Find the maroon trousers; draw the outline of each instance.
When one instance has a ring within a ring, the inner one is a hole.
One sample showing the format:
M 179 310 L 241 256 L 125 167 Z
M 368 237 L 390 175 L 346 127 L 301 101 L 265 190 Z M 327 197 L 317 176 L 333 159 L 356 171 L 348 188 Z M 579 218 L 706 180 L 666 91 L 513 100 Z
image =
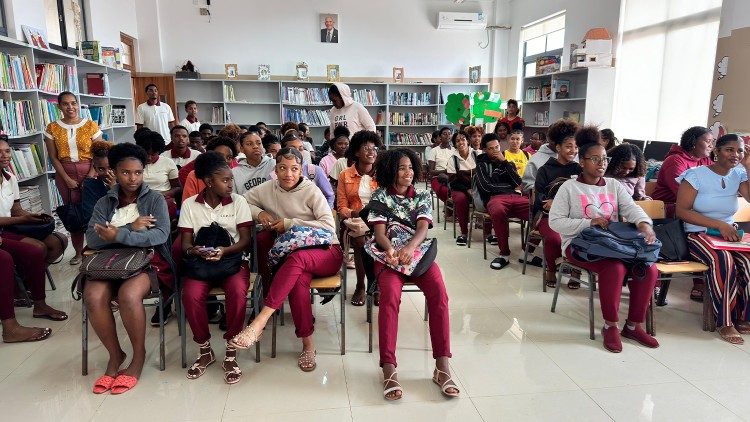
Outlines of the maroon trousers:
M 433 190 L 436 194 L 439 199 L 444 202 L 448 199 L 448 192 L 449 190 L 447 185 L 444 185 L 439 182 L 437 177 L 433 177 L 431 180 L 431 186 Z
M 276 272 L 265 300 L 265 306 L 275 309 L 280 309 L 286 297 L 288 296 L 292 315 L 295 324 L 297 337 L 302 338 L 312 335 L 314 331 L 312 308 L 310 297 L 310 286 L 312 278 L 332 276 L 340 270 L 343 260 L 343 253 L 340 245 L 333 245 L 325 249 L 319 248 L 297 250 L 289 254 L 281 266 Z M 267 259 L 259 259 L 259 261 L 267 261 Z
M 471 199 L 468 193 L 460 191 L 451 191 L 451 197 L 454 203 L 454 213 L 459 225 L 461 235 L 467 236 L 468 231 L 468 224 Z
M 558 258 L 562 257 L 561 244 L 561 240 L 560 235 L 549 227 L 549 222 L 547 217 L 542 217 L 538 224 L 537 228 L 543 239 L 544 244 L 543 247 L 543 251 L 546 262 L 546 269 L 549 271 L 555 271 L 556 266 L 555 263 Z
M 45 271 L 47 267 L 46 258 L 46 248 L 40 248 L 28 243 L 22 242 L 23 236 L 15 233 L 3 232 L 0 236 L 2 239 L 2 244 L 0 244 L 0 253 L 7 256 L 3 260 L 1 266 L 3 272 L 6 268 L 10 271 L 7 279 L 11 284 L 11 286 L 15 286 L 13 274 L 14 269 L 18 271 L 31 293 L 31 300 L 42 300 L 46 298 L 45 287 Z M 6 266 L 4 262 L 10 263 Z
M 375 260 L 375 273 L 378 277 L 378 284 L 380 295 L 378 319 L 380 362 L 381 367 L 385 364 L 392 364 L 397 367 L 395 352 L 398 332 L 398 318 L 403 284 L 408 281 L 415 284 L 425 295 L 429 316 L 429 327 L 434 359 L 445 357 L 451 357 L 448 300 L 446 288 L 438 265 L 434 263 L 425 273 L 418 277 L 409 277 L 394 270 Z
M 529 202 L 528 198 L 517 194 L 499 194 L 491 197 L 486 206 L 487 210 L 490 215 L 498 242 L 499 252 L 501 256 L 509 256 L 510 252 L 508 240 L 509 238 L 509 218 L 518 218 L 524 220 L 528 220 L 529 216 Z

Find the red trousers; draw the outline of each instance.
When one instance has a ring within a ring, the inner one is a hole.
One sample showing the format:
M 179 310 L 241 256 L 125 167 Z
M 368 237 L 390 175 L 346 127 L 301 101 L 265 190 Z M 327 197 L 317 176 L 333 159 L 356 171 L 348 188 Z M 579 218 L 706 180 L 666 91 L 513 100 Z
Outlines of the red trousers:
M 228 340 L 238 334 L 244 327 L 244 319 L 246 311 L 247 295 L 250 273 L 247 263 L 243 263 L 239 272 L 223 280 L 206 281 L 183 277 L 182 300 L 186 318 L 193 333 L 193 338 L 196 343 L 202 344 L 210 339 L 208 315 L 205 303 L 210 289 L 215 286 L 221 286 L 225 293 L 225 301 L 227 329 L 223 337 Z
M 265 301 L 265 306 L 275 309 L 280 309 L 285 298 L 289 298 L 292 317 L 295 324 L 297 337 L 302 338 L 312 335 L 314 331 L 312 308 L 310 297 L 310 286 L 312 278 L 332 276 L 340 270 L 343 260 L 343 253 L 339 244 L 323 249 L 318 248 L 298 250 L 289 255 L 275 274 Z
M 488 202 L 486 207 L 490 215 L 498 242 L 500 256 L 509 256 L 510 252 L 508 240 L 509 236 L 509 218 L 518 218 L 524 220 L 528 220 L 529 216 L 529 201 L 526 197 L 516 194 L 500 194 L 492 196 Z
M 271 270 L 268 263 L 268 253 L 272 247 L 277 234 L 276 232 L 269 230 L 263 230 L 259 232 L 258 231 L 256 240 L 257 244 L 258 261 L 258 271 L 261 278 L 264 299 L 269 294 L 272 279 Z
M 436 194 L 439 199 L 444 202 L 448 199 L 448 192 L 449 190 L 447 185 L 444 185 L 439 182 L 437 177 L 433 177 L 431 180 L 431 186 L 433 190 Z
M 658 271 L 655 265 L 645 267 L 645 273 L 639 278 L 632 268 L 628 268 L 622 261 L 614 259 L 606 259 L 594 262 L 588 262 L 580 261 L 573 256 L 569 246 L 566 250 L 566 257 L 571 263 L 596 273 L 598 277 L 598 289 L 603 317 L 606 321 L 615 322 L 619 320 L 618 313 L 623 285 L 626 276 L 630 275 L 632 279 L 628 282 L 630 293 L 630 300 L 627 320 L 634 323 L 641 323 L 645 321 L 646 314 L 658 275 Z
M 14 274 L 14 263 L 11 254 L 3 250 L 0 250 L 0 320 L 6 320 L 15 318 L 13 299 L 14 300 L 15 281 Z
M 558 258 L 562 257 L 561 244 L 561 240 L 560 235 L 549 227 L 549 222 L 547 217 L 542 217 L 538 224 L 537 228 L 543 239 L 544 244 L 543 247 L 543 251 L 546 262 L 547 271 L 555 271 L 555 263 Z
M 45 272 L 47 267 L 46 258 L 46 248 L 40 248 L 30 244 L 21 241 L 25 237 L 15 233 L 3 232 L 0 236 L 2 239 L 2 244 L 0 244 L 0 254 L 6 256 L 0 262 L 3 269 L 7 268 L 11 271 L 8 279 L 12 286 L 15 286 L 13 274 L 14 269 L 18 271 L 31 293 L 31 300 L 42 300 L 46 298 L 45 287 Z M 4 262 L 10 263 L 6 266 Z
M 378 284 L 380 295 L 380 299 L 378 319 L 380 362 L 381 367 L 385 364 L 392 364 L 397 367 L 395 354 L 398 331 L 398 319 L 403 285 L 406 281 L 413 283 L 422 291 L 426 298 L 429 315 L 429 327 L 434 359 L 451 356 L 448 299 L 446 288 L 438 265 L 434 262 L 425 274 L 418 277 L 408 277 L 376 261 L 375 266 L 375 273 L 378 277 Z
M 467 236 L 468 231 L 469 210 L 470 208 L 471 198 L 466 192 L 458 191 L 451 191 L 451 196 L 454 203 L 454 213 L 459 225 L 461 235 Z

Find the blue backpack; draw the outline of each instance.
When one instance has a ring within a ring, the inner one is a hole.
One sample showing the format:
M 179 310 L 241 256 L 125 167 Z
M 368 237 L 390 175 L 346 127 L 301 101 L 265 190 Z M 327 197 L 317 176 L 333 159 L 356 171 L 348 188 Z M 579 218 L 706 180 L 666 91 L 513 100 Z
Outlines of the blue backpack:
M 591 262 L 609 258 L 618 259 L 630 264 L 645 264 L 649 265 L 657 261 L 662 244 L 658 239 L 652 244 L 647 244 L 643 236 L 637 229 L 635 225 L 630 223 L 613 222 L 609 224 L 606 230 L 596 226 L 586 228 L 576 237 L 572 241 L 571 246 L 576 257 L 583 261 Z

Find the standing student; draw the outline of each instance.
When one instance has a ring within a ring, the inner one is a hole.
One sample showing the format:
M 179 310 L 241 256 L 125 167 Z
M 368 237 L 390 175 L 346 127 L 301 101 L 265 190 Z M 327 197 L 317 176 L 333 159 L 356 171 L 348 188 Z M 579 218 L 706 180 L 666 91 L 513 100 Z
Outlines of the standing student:
M 64 204 L 77 204 L 81 202 L 81 185 L 85 178 L 93 175 L 91 146 L 93 141 L 102 141 L 102 133 L 97 124 L 90 119 L 79 117 L 79 105 L 74 94 L 67 91 L 58 94 L 58 107 L 64 115 L 61 119 L 50 124 L 45 128 L 44 138 L 49 158 L 55 171 L 55 182 Z M 85 231 L 70 232 L 75 254 L 70 261 L 70 265 L 77 265 L 81 262 Z
M 201 123 L 197 116 L 198 110 L 198 106 L 196 102 L 192 100 L 190 100 L 185 103 L 185 110 L 187 114 L 185 118 L 181 122 L 180 120 L 180 125 L 184 126 L 190 132 L 196 131 L 200 131 Z
M 350 132 L 351 137 L 360 130 L 365 130 L 376 131 L 376 126 L 371 116 L 367 110 L 362 104 L 355 102 L 351 95 L 350 87 L 343 83 L 338 82 L 331 85 L 328 90 L 328 96 L 333 105 L 330 111 L 330 129 L 333 130 L 338 126 L 345 126 Z
M 203 191 L 187 199 L 181 209 L 179 224 L 183 256 L 197 256 L 209 262 L 216 262 L 227 256 L 244 253 L 250 245 L 252 218 L 247 202 L 242 196 L 232 192 L 234 183 L 232 173 L 224 157 L 212 151 L 202 155 L 196 160 L 195 173 L 204 183 L 206 187 Z M 182 295 L 186 317 L 193 333 L 193 339 L 199 346 L 199 357 L 187 372 L 187 378 L 196 379 L 204 374 L 207 367 L 215 361 L 215 356 L 210 343 L 209 325 L 206 302 L 211 286 L 221 286 L 225 293 L 227 329 L 223 339 L 228 341 L 240 332 L 243 328 L 250 274 L 247 262 L 243 261 L 238 272 L 223 279 L 200 280 L 187 275 L 183 277 L 183 286 Z M 228 232 L 234 243 L 230 246 L 213 248 L 209 251 L 205 247 L 214 245 L 195 245 L 195 237 L 202 229 L 206 229 L 214 223 Z M 238 383 L 243 373 L 236 362 L 237 350 L 227 342 L 225 356 L 222 366 L 226 384 Z
M 442 127 L 439 132 L 439 144 L 431 149 L 428 157 L 429 175 L 431 178 L 431 187 L 441 201 L 445 202 L 448 196 L 448 176 L 446 171 L 448 162 L 452 159 L 454 152 L 451 142 L 451 129 L 447 127 Z
M 522 124 L 521 131 L 525 125 L 525 121 L 519 115 L 519 109 L 517 100 L 513 99 L 508 99 L 506 107 L 506 114 L 500 121 L 504 122 L 508 125 L 509 129 L 513 128 L 513 125 L 518 123 Z
M 498 137 L 500 144 L 501 150 L 503 152 L 509 148 L 509 137 L 511 130 L 510 124 L 506 121 L 501 120 L 496 123 L 493 133 Z
M 162 195 L 152 190 L 143 181 L 144 170 L 148 160 L 146 152 L 139 146 L 129 143 L 123 143 L 113 146 L 108 153 L 108 161 L 114 170 L 117 183 L 95 206 L 86 234 L 87 244 L 93 249 L 100 249 L 116 246 L 143 248 L 154 248 L 154 255 L 151 264 L 155 269 L 159 283 L 163 286 L 174 286 L 173 265 L 168 243 L 170 231 L 170 222 L 166 205 Z M 144 272 L 127 279 L 114 281 L 86 279 L 83 295 L 90 323 L 109 355 L 105 373 L 94 382 L 93 393 L 100 394 L 111 390 L 112 394 L 122 394 L 136 386 L 146 360 L 146 317 L 143 301 L 152 291 L 149 275 Z M 119 370 L 127 358 L 119 342 L 110 301 L 118 299 L 120 316 L 127 332 L 133 351 L 131 362 L 126 368 Z
M 42 241 L 5 230 L 2 234 L 2 243 L 0 243 L 0 260 L 2 269 L 10 269 L 11 276 L 1 281 L 11 283 L 10 296 L 12 301 L 15 286 L 13 272 L 14 265 L 22 276 L 31 293 L 31 298 L 34 303 L 33 316 L 54 321 L 62 321 L 67 319 L 68 315 L 64 312 L 53 308 L 46 303 L 45 282 L 45 273 L 48 263 L 58 259 L 64 251 L 65 247 L 55 233 L 51 234 Z M 19 224 L 40 224 L 46 222 L 46 218 L 41 214 L 32 214 L 21 208 L 18 182 L 16 176 L 11 173 L 10 168 L 12 153 L 11 147 L 6 135 L 0 135 L 0 229 Z M 11 318 L 10 314 L 6 308 L 4 314 L 7 318 Z M 11 266 L 6 265 L 9 261 Z
M 199 151 L 189 148 L 189 131 L 183 126 L 178 125 L 171 128 L 170 133 L 171 139 L 170 148 L 160 154 L 162 157 L 170 159 L 175 163 L 178 169 L 194 160 L 200 153 Z
M 175 124 L 175 119 L 171 108 L 169 104 L 160 102 L 158 89 L 155 84 L 148 84 L 145 89 L 148 98 L 146 102 L 139 105 L 136 110 L 135 115 L 135 121 L 137 128 L 145 127 L 160 134 L 164 140 L 170 136 L 170 130 Z
M 501 149 L 499 138 L 495 133 L 484 135 L 482 139 L 483 154 L 476 158 L 477 163 L 475 180 L 478 191 L 485 207 L 490 215 L 498 244 L 500 256 L 492 261 L 490 265 L 492 269 L 499 270 L 504 268 L 510 263 L 509 232 L 509 224 L 508 219 L 513 217 L 528 221 L 529 211 L 529 200 L 516 191 L 522 183 L 514 164 L 506 160 Z
M 349 136 L 349 131 L 346 127 L 340 126 L 334 130 L 334 137 L 330 139 L 329 153 L 321 159 L 319 165 L 329 177 L 337 160 L 344 157 L 350 143 Z
M 296 148 L 282 148 L 276 158 L 276 169 L 277 179 L 268 181 L 245 194 L 255 221 L 262 224 L 267 239 L 273 238 L 273 234 L 286 232 L 293 226 L 303 226 L 327 230 L 332 233 L 331 246 L 296 250 L 288 254 L 275 273 L 268 289 L 264 307 L 251 323 L 229 342 L 239 348 L 248 348 L 257 341 L 269 319 L 282 305 L 288 296 L 297 337 L 302 339 L 302 351 L 298 359 L 298 368 L 308 373 L 316 368 L 316 351 L 313 337 L 314 323 L 310 298 L 310 282 L 315 277 L 328 277 L 337 274 L 342 265 L 343 253 L 336 235 L 333 215 L 331 209 L 322 193 L 311 181 L 302 176 L 302 155 Z M 259 235 L 259 256 L 265 256 L 270 248 L 261 250 L 261 240 Z
M 504 155 L 507 160 L 515 164 L 519 176 L 522 176 L 530 157 L 529 153 L 521 149 L 521 145 L 523 144 L 523 131 L 519 130 L 515 130 L 510 134 L 509 148 L 504 151 Z
M 607 149 L 610 160 L 605 176 L 613 178 L 622 184 L 626 191 L 632 196 L 635 201 L 652 199 L 645 195 L 645 184 L 646 164 L 641 149 L 635 145 L 631 144 L 621 144 L 611 149 Z
M 652 244 L 656 239 L 651 220 L 617 181 L 603 177 L 608 161 L 605 149 L 596 142 L 578 146 L 583 170 L 578 178 L 564 183 L 556 195 L 549 213 L 549 224 L 551 229 L 559 233 L 562 239 L 562 246 L 568 260 L 576 265 L 596 273 L 599 294 L 604 323 L 602 330 L 603 344 L 608 351 L 618 353 L 622 351 L 621 335 L 650 348 L 657 348 L 660 344 L 642 328 L 654 289 L 658 272 L 656 265 L 632 267 L 617 259 L 605 259 L 593 262 L 579 260 L 570 246 L 572 240 L 587 227 L 596 226 L 606 229 L 609 223 L 624 219 L 635 224 L 647 243 Z M 622 331 L 618 331 L 619 311 L 623 282 L 628 275 L 633 279 L 627 284 L 630 291 L 628 315 Z
M 204 145 L 206 145 L 210 139 L 213 135 L 213 128 L 210 124 L 206 123 L 200 124 L 199 131 Z
M 398 332 L 398 317 L 403 285 L 408 282 L 415 284 L 424 293 L 430 317 L 429 323 L 432 354 L 436 365 L 432 380 L 440 387 L 443 394 L 449 397 L 458 397 L 459 390 L 451 378 L 449 364 L 451 358 L 448 297 L 441 271 L 436 262 L 432 263 L 428 270 L 420 276 L 407 276 L 376 260 L 374 270 L 378 277 L 380 296 L 380 307 L 378 315 L 378 326 L 380 362 L 383 372 L 383 395 L 388 400 L 402 399 L 403 391 L 397 376 L 396 348 Z M 412 261 L 415 249 L 425 240 L 432 223 L 432 207 L 428 191 L 416 192 L 413 181 L 419 177 L 422 165 L 414 151 L 404 148 L 397 148 L 384 152 L 377 161 L 376 176 L 379 187 L 372 195 L 372 200 L 385 204 L 392 213 L 416 226 L 416 231 L 402 248 L 396 249 L 386 232 L 388 217 L 374 212 L 369 213 L 368 223 L 373 229 L 375 243 L 385 251 L 389 265 L 406 265 Z
M 458 221 L 460 230 L 460 234 L 456 239 L 456 246 L 465 246 L 467 242 L 468 225 L 470 205 L 472 199 L 470 193 L 472 178 L 476 166 L 475 159 L 475 155 L 469 146 L 470 145 L 465 132 L 455 132 L 452 138 L 452 143 L 454 147 L 454 154 L 448 161 L 446 169 L 449 179 L 448 183 L 451 193 L 451 197 L 454 203 L 455 217 Z
M 143 134 L 136 139 L 136 144 L 144 149 L 148 155 L 148 161 L 143 173 L 143 181 L 151 189 L 163 195 L 167 202 L 170 218 L 176 218 L 176 204 L 174 199 L 181 192 L 181 188 L 178 178 L 178 169 L 174 161 L 168 158 L 162 156 L 165 146 L 164 140 L 160 134 L 156 132 L 150 131 Z
M 232 169 L 234 187 L 234 191 L 240 195 L 270 179 L 275 166 L 274 160 L 266 155 L 264 151 L 259 131 L 253 130 L 243 134 L 240 139 L 240 147 L 245 157 L 238 160 L 238 165 Z

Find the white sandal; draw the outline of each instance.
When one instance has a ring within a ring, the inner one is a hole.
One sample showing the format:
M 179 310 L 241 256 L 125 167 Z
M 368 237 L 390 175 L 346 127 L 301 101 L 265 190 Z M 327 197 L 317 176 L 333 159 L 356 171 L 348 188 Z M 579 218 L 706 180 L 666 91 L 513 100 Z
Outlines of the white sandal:
M 256 343 L 261 340 L 262 334 L 258 336 L 254 329 L 248 325 L 238 334 L 231 339 L 228 343 L 232 346 L 239 349 L 247 349 Z
M 442 371 L 436 368 L 433 377 L 433 382 L 440 387 L 443 394 L 448 397 L 458 397 L 460 392 L 457 386 L 448 373 Z M 439 381 L 440 374 L 447 376 L 449 378 L 441 384 Z M 454 393 L 450 393 L 446 390 L 452 388 L 456 390 Z
M 317 364 L 316 363 L 316 351 L 302 351 L 298 358 L 298 367 L 304 372 L 310 372 L 316 369 Z
M 384 397 L 386 400 L 393 401 L 401 399 L 403 396 L 403 389 L 401 384 L 396 380 L 392 378 L 398 374 L 395 370 L 389 378 L 383 380 L 384 388 L 390 382 L 395 383 L 396 386 L 386 389 L 383 392 Z M 402 393 L 399 395 L 394 395 L 390 397 L 387 395 L 398 391 Z
M 215 355 L 211 347 L 210 348 L 210 343 L 207 342 L 199 346 L 199 350 L 202 349 L 208 348 L 208 353 L 200 353 L 194 364 L 188 369 L 186 376 L 189 379 L 196 379 L 202 376 L 205 372 L 208 366 L 209 366 L 215 362 Z M 210 356 L 210 360 L 204 365 L 200 365 L 200 359 L 204 356 Z M 196 371 L 197 369 L 197 373 L 191 373 L 191 371 Z

